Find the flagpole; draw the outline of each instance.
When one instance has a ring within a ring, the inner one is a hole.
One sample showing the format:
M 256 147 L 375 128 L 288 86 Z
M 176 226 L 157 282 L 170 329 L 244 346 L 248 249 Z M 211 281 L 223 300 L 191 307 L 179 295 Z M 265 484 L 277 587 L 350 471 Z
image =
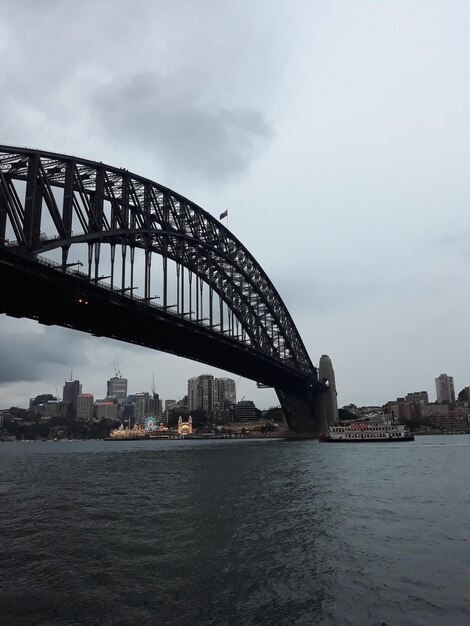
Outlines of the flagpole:
M 221 213 L 219 218 L 222 223 L 223 218 L 227 220 L 226 224 L 227 230 L 229 227 L 228 213 L 228 209 L 227 209 Z

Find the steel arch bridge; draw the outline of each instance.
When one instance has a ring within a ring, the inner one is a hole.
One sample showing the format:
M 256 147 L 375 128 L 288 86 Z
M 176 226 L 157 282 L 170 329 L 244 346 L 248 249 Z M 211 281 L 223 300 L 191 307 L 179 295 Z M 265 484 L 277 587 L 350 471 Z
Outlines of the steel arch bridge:
M 216 366 L 275 388 L 291 431 L 298 434 L 316 432 L 325 424 L 325 399 L 335 391 L 320 380 L 287 308 L 265 272 L 241 242 L 215 218 L 188 199 L 161 185 L 123 169 L 65 155 L 18 147 L 0 146 L 0 277 L 2 282 L 0 312 L 19 317 L 29 317 L 45 324 L 56 324 L 169 352 Z

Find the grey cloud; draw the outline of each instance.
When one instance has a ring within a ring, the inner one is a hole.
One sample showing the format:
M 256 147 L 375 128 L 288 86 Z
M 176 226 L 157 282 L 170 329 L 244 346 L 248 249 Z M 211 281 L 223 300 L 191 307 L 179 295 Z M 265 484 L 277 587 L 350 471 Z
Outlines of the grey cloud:
M 378 281 L 365 277 L 358 277 L 347 282 L 346 277 L 337 275 L 331 276 L 329 280 L 325 280 L 326 274 L 321 274 L 314 278 L 307 271 L 297 270 L 295 283 L 291 277 L 285 276 L 277 282 L 277 286 L 286 305 L 295 319 L 306 314 L 311 318 L 323 318 L 326 314 L 343 311 L 346 307 L 350 308 L 357 304 L 376 300 L 384 290 L 384 285 Z M 308 285 L 308 289 L 299 290 L 298 284 Z
M 15 331 L 11 320 L 6 319 L 2 316 L 2 324 L 0 328 L 0 384 L 17 381 L 39 381 L 55 375 L 60 379 L 64 378 L 71 367 L 87 366 L 91 360 L 86 350 L 87 342 L 83 340 L 83 336 L 60 328 L 48 329 L 44 332 L 31 332 L 31 325 L 23 322 L 21 332 Z
M 446 249 L 450 251 L 470 257 L 470 228 L 463 226 L 449 226 L 445 231 L 436 235 L 429 237 L 429 243 L 433 246 L 437 246 L 442 249 Z
M 243 172 L 268 144 L 274 135 L 273 129 L 261 113 L 248 108 L 227 106 L 216 104 L 206 97 L 204 76 L 197 73 L 181 71 L 168 76 L 148 72 L 134 75 L 104 87 L 96 97 L 96 108 L 107 139 L 118 142 L 124 147 L 138 145 L 167 169 L 182 173 L 198 181 L 217 181 L 229 179 Z

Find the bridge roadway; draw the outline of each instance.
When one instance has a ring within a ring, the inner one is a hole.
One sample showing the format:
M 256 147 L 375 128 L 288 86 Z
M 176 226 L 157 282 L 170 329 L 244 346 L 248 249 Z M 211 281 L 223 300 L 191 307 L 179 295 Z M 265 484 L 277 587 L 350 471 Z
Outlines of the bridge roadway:
M 293 395 L 324 391 L 328 388 L 316 379 L 310 379 L 299 371 L 289 367 L 270 357 L 201 323 L 197 324 L 158 305 L 150 305 L 141 299 L 128 297 L 117 290 L 111 290 L 90 282 L 86 276 L 71 272 L 64 273 L 57 264 L 12 252 L 8 247 L 0 248 L 0 281 L 1 287 L 0 312 L 19 318 L 24 317 L 34 319 L 45 325 L 56 325 L 82 331 L 100 337 L 107 337 L 170 353 L 215 366 L 275 388 L 284 394 Z

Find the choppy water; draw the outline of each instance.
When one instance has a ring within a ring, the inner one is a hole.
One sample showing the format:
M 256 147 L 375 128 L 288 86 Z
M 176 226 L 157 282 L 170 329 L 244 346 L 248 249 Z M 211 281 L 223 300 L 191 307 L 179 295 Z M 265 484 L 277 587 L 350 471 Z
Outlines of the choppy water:
M 348 445 L 272 440 L 244 441 L 0 443 L 0 624 L 11 624 L 268 625 L 314 624 L 335 625 L 462 625 L 470 623 L 469 593 L 470 436 L 433 437 L 420 437 L 413 443 Z

